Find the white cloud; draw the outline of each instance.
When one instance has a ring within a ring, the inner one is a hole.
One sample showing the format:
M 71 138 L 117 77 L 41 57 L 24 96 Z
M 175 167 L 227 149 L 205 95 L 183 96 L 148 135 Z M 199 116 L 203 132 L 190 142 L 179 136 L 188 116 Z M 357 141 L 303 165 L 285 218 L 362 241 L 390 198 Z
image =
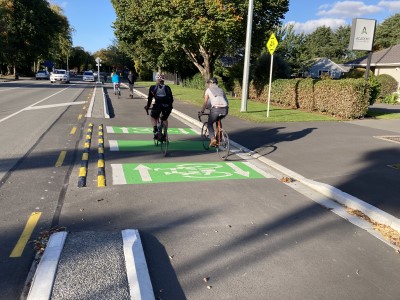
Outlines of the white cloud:
M 400 12 L 400 1 L 380 1 L 378 4 L 378 5 L 387 9 L 390 11 L 395 12 Z
M 324 5 L 319 7 L 320 11 L 316 14 L 320 16 L 334 17 L 336 16 L 342 18 L 352 18 L 359 17 L 372 14 L 376 14 L 384 9 L 380 6 L 376 5 L 367 5 L 361 1 L 339 1 L 330 6 Z M 380 1 L 383 2 L 390 2 L 388 1 Z M 400 2 L 399 0 L 394 2 Z
M 333 30 L 334 30 L 339 27 L 342 26 L 348 25 L 344 19 L 323 18 L 325 19 L 322 19 L 310 20 L 304 23 L 301 23 L 292 21 L 288 22 L 288 25 L 293 24 L 295 33 L 299 33 L 303 32 L 307 34 L 312 33 L 316 29 L 319 27 L 324 26 L 329 27 Z

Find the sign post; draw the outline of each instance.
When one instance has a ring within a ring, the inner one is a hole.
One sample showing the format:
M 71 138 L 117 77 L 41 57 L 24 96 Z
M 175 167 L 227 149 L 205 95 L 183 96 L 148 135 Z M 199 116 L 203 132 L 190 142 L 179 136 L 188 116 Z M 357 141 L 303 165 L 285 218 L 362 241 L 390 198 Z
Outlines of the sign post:
M 370 66 L 372 55 L 372 49 L 374 40 L 376 25 L 376 20 L 372 19 L 366 19 L 356 18 L 352 20 L 351 36 L 350 39 L 349 50 L 354 51 L 352 50 L 368 51 L 368 57 L 366 70 L 365 77 L 366 82 L 369 76 Z
M 99 58 L 101 57 L 97 57 L 95 60 L 97 64 L 95 65 L 98 67 L 98 71 L 97 75 L 98 73 L 98 78 L 97 82 L 101 83 L 99 82 L 101 82 L 100 77 L 100 68 L 101 64 L 99 64 L 103 61 Z
M 267 117 L 269 117 L 270 98 L 271 92 L 272 79 L 273 67 L 273 59 L 274 55 L 273 55 L 275 50 L 278 45 L 278 42 L 274 33 L 272 33 L 266 45 L 271 55 L 270 74 L 268 92 L 268 98 L 267 113 Z

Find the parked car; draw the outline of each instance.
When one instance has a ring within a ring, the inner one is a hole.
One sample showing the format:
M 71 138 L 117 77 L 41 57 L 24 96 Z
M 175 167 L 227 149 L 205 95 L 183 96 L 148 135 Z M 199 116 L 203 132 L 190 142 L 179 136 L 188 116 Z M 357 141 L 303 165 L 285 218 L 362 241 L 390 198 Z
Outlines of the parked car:
M 36 74 L 36 80 L 45 79 L 49 80 L 49 76 L 50 76 L 48 71 L 44 70 L 39 70 Z
M 95 77 L 92 71 L 85 71 L 83 74 L 83 81 L 93 81 L 93 82 L 95 81 Z
M 70 81 L 69 73 L 66 70 L 62 69 L 57 69 L 50 73 L 50 79 L 51 83 L 58 81 L 63 82 L 69 83 Z

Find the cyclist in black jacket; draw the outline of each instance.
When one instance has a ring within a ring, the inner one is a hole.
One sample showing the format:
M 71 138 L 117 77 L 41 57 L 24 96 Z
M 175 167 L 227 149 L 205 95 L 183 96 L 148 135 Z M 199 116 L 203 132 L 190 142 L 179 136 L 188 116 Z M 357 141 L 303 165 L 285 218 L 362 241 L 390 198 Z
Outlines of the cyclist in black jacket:
M 161 73 L 157 73 L 156 76 L 157 84 L 153 85 L 149 88 L 148 99 L 147 104 L 145 108 L 149 109 L 154 98 L 154 102 L 152 106 L 150 115 L 151 119 L 151 123 L 153 127 L 153 132 L 156 133 L 157 131 L 157 121 L 159 117 L 168 129 L 168 118 L 173 108 L 172 104 L 174 100 L 173 99 L 172 91 L 170 87 L 164 83 L 165 75 Z

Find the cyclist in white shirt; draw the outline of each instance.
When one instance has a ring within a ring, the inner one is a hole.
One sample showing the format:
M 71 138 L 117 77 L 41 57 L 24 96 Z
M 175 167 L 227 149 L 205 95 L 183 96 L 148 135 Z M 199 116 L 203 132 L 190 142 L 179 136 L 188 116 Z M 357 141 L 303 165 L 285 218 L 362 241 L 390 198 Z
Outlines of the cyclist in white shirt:
M 210 146 L 215 146 L 217 142 L 215 136 L 214 124 L 217 122 L 218 118 L 224 118 L 228 113 L 229 106 L 227 98 L 225 92 L 218 86 L 218 82 L 216 78 L 212 77 L 207 81 L 208 87 L 205 92 L 203 105 L 200 113 L 204 113 L 205 109 L 209 107 L 210 111 L 208 118 L 208 128 L 210 140 Z

